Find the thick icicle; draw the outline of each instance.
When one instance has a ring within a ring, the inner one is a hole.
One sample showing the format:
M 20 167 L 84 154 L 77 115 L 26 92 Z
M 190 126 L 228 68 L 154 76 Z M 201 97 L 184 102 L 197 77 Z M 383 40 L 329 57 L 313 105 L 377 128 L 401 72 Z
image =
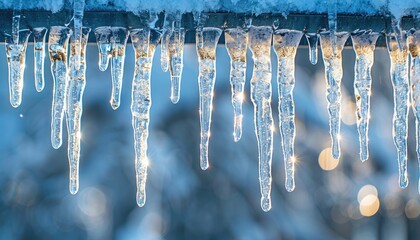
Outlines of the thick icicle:
M 31 31 L 27 29 L 18 31 L 18 42 L 14 43 L 13 37 L 9 36 L 6 36 L 6 43 L 5 45 L 8 64 L 8 71 L 10 102 L 13 107 L 16 108 L 21 105 L 22 99 L 22 94 L 24 83 L 24 74 L 26 55 L 26 51 L 28 39 L 31 33 Z
M 275 31 L 273 37 L 273 46 L 277 55 L 278 61 L 278 72 L 277 77 L 279 101 L 279 124 L 282 141 L 282 147 L 284 159 L 284 163 L 286 176 L 285 185 L 286 190 L 290 192 L 294 190 L 295 186 L 294 174 L 295 170 L 295 165 L 294 144 L 296 132 L 295 127 L 295 115 L 293 95 L 293 91 L 295 83 L 295 59 L 296 51 L 302 37 L 303 33 L 300 31 L 281 29 Z
M 33 30 L 34 42 L 34 72 L 35 86 L 37 91 L 40 92 L 44 89 L 44 70 L 45 48 L 45 44 L 46 38 L 47 28 L 41 27 L 39 28 L 34 28 Z
M 271 56 L 270 58 L 271 44 L 273 31 L 271 26 L 260 26 L 262 27 L 251 26 L 249 32 L 249 45 L 252 52 L 254 63 L 254 68 L 251 83 L 251 99 L 254 105 L 254 119 L 256 136 L 257 136 L 259 156 L 259 178 L 262 197 L 261 198 L 261 208 L 266 212 L 271 209 L 271 186 L 272 182 L 271 171 L 273 144 L 273 133 L 274 129 L 271 105 L 271 98 L 272 94 L 271 83 Z
M 246 54 L 248 42 L 248 33 L 241 28 L 237 27 L 238 28 L 230 28 L 225 30 L 225 44 L 229 54 L 231 63 L 230 74 L 230 81 L 232 93 L 232 103 L 234 111 L 234 132 L 233 130 L 234 141 L 236 142 L 240 140 L 242 133 L 242 104 L 244 97 L 244 87 L 246 79 Z
M 134 134 L 135 163 L 137 192 L 136 199 L 137 203 L 140 207 L 144 206 L 146 199 L 146 187 L 148 160 L 147 155 L 147 149 L 148 127 L 150 119 L 150 110 L 152 102 L 151 93 L 151 87 L 150 83 L 151 77 L 152 64 L 154 53 L 161 36 L 159 32 L 153 29 L 135 29 L 130 32 L 132 42 L 136 57 L 135 58 L 136 63 L 135 67 L 135 71 L 132 84 L 132 101 L 131 105 L 132 119 L 132 125 Z
M 51 130 L 51 141 L 53 148 L 58 149 L 62 143 L 62 128 L 67 98 L 68 72 L 67 65 L 67 51 L 69 38 L 72 32 L 69 28 L 61 26 L 51 26 L 48 42 L 48 47 L 51 64 L 51 71 L 54 79 L 53 90 Z
M 402 32 L 401 41 L 402 47 L 400 50 L 398 43 L 398 38 L 397 34 L 393 33 L 387 35 L 387 45 L 391 61 L 391 66 L 390 71 L 393 88 L 394 96 L 393 134 L 394 143 L 397 149 L 399 172 L 399 184 L 402 189 L 408 186 L 407 159 L 407 130 L 408 124 L 407 120 L 409 107 L 409 91 L 408 68 L 408 53 L 406 41 L 407 37 L 405 32 Z
M 108 67 L 109 63 L 109 60 L 111 56 L 111 38 L 112 32 L 110 27 L 104 26 L 106 27 L 100 27 L 96 28 L 94 32 L 96 39 L 98 47 L 99 55 L 98 64 L 99 68 L 101 71 L 105 71 Z
M 201 131 L 200 146 L 200 165 L 203 170 L 205 170 L 209 167 L 208 154 L 208 147 L 210 135 L 212 108 L 212 103 L 214 91 L 214 86 L 216 78 L 216 50 L 217 44 L 222 33 L 222 30 L 218 28 L 208 27 L 204 27 L 201 34 L 196 33 L 196 47 L 199 64 L 199 72 L 198 81 L 200 100 L 199 106 Z
M 358 129 L 360 148 L 360 157 L 361 161 L 367 160 L 369 156 L 368 147 L 368 133 L 370 113 L 370 100 L 372 79 L 371 74 L 371 70 L 374 60 L 374 55 L 375 45 L 380 33 L 362 30 L 358 30 L 353 32 L 351 36 L 353 44 L 353 48 L 356 54 L 354 88 L 357 109 L 356 110 L 357 129 Z
M 120 105 L 123 75 L 125 56 L 125 52 L 126 44 L 128 37 L 129 33 L 127 29 L 122 27 L 112 27 L 111 30 L 112 33 L 111 38 L 111 54 L 112 52 L 111 61 L 111 70 L 112 86 L 112 90 L 110 102 L 111 106 L 115 111 Z
M 332 143 L 332 157 L 339 160 L 340 154 L 340 148 L 339 144 L 340 138 L 341 110 L 341 82 L 343 74 L 342 69 L 342 57 L 341 53 L 349 34 L 346 32 L 338 32 L 334 35 L 337 41 L 335 54 L 333 48 L 334 48 L 329 31 L 320 32 L 320 41 L 325 68 L 325 70 L 327 89 L 327 102 L 329 118 L 330 132 Z
M 309 52 L 309 59 L 312 65 L 313 63 L 313 65 L 317 64 L 318 58 L 318 47 L 317 49 L 318 41 L 318 34 L 316 33 L 306 33 L 305 35 L 307 40 Z
M 74 40 L 75 49 L 74 62 L 76 69 L 79 69 L 80 65 L 80 59 L 81 51 L 82 45 L 81 47 L 82 41 L 82 31 L 84 10 L 85 4 L 85 0 L 73 0 L 73 11 L 74 31 L 74 36 L 75 42 Z
M 66 115 L 68 135 L 68 158 L 70 170 L 69 177 L 69 189 L 71 194 L 76 194 L 79 187 L 79 167 L 80 151 L 81 129 L 81 120 L 83 109 L 82 100 L 86 82 L 85 78 L 86 66 L 86 46 L 88 41 L 88 37 L 90 32 L 90 28 L 82 27 L 82 41 L 79 43 L 74 34 L 71 38 L 70 43 L 69 72 L 69 80 L 67 92 L 67 100 Z M 81 49 L 79 61 L 80 65 L 78 69 L 76 67 L 76 49 L 78 44 L 81 44 Z
M 411 92 L 412 106 L 416 121 L 416 146 L 417 156 L 419 164 L 419 175 L 420 173 L 420 30 L 411 29 L 409 33 L 408 38 L 408 46 L 411 56 L 411 65 L 410 76 Z M 418 185 L 418 190 L 420 194 L 420 174 L 419 176 Z

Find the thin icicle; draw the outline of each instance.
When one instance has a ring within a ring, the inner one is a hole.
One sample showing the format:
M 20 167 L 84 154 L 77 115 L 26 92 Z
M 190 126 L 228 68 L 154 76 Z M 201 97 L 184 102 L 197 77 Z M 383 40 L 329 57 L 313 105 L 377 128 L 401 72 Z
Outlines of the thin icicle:
M 27 29 L 21 30 L 17 33 L 21 36 L 18 37 L 18 43 L 13 43 L 13 37 L 9 36 L 6 36 L 6 43 L 5 45 L 8 64 L 8 72 L 10 101 L 11 105 L 15 108 L 19 107 L 22 101 L 22 94 L 24 83 L 24 74 L 26 55 L 26 51 L 28 39 L 31 33 L 31 31 Z
M 309 52 L 309 59 L 312 65 L 313 63 L 313 65 L 317 64 L 318 58 L 318 34 L 316 33 L 306 33 L 305 35 L 307 40 Z
M 271 44 L 273 31 L 271 26 L 263 26 L 259 27 L 251 26 L 249 32 L 249 45 L 252 52 L 254 63 L 254 68 L 251 83 L 251 99 L 254 105 L 254 119 L 256 136 L 257 136 L 259 156 L 259 175 L 261 194 L 261 208 L 266 212 L 271 209 L 271 186 L 272 182 L 271 171 L 273 144 L 273 133 L 274 129 L 271 105 L 271 98 L 272 94 L 271 83 L 271 56 L 270 58 Z
M 136 63 L 135 67 L 135 71 L 132 84 L 132 100 L 131 104 L 132 120 L 132 125 L 134 132 L 135 163 L 137 192 L 136 199 L 138 206 L 144 206 L 146 199 L 146 187 L 148 160 L 147 153 L 148 126 L 150 119 L 150 110 L 152 102 L 151 93 L 151 87 L 150 83 L 151 77 L 152 64 L 154 53 L 161 36 L 159 32 L 153 29 L 135 29 L 130 32 L 132 42 L 136 57 L 135 58 Z
M 10 42 L 16 44 L 23 41 L 19 41 L 20 29 L 21 10 L 22 8 L 22 0 L 13 0 L 13 7 L 12 26 L 12 38 Z
M 105 71 L 108 67 L 109 63 L 109 60 L 111 56 L 111 38 L 112 32 L 110 27 L 104 26 L 105 27 L 100 27 L 96 28 L 94 32 L 96 39 L 98 47 L 99 55 L 98 64 L 99 68 L 101 71 Z
M 43 90 L 45 85 L 44 80 L 44 70 L 45 48 L 45 44 L 46 38 L 47 28 L 41 27 L 39 28 L 34 28 L 33 30 L 34 42 L 34 72 L 35 86 L 37 91 L 40 92 Z
M 409 33 L 408 38 L 408 46 L 411 56 L 411 65 L 410 76 L 411 92 L 412 106 L 416 121 L 416 146 L 417 156 L 419 164 L 419 175 L 420 173 L 420 30 L 411 29 Z M 418 180 L 418 190 L 420 194 L 420 174 Z
M 164 22 L 162 30 L 161 49 L 161 67 L 164 72 L 167 72 L 169 68 L 169 54 L 168 50 L 169 38 L 171 37 L 173 29 L 174 19 L 174 14 L 170 13 L 166 13 L 165 15 Z
M 394 143 L 397 149 L 399 172 L 399 184 L 402 189 L 408 186 L 407 159 L 407 130 L 408 124 L 407 120 L 409 107 L 409 91 L 408 68 L 408 53 L 406 41 L 407 37 L 405 32 L 402 32 L 402 49 L 399 48 L 398 43 L 398 38 L 397 34 L 393 33 L 387 35 L 387 45 L 391 62 L 391 66 L 390 71 L 394 94 L 394 104 L 393 127 L 393 135 Z
M 230 80 L 232 95 L 232 103 L 234 111 L 234 129 L 233 134 L 235 142 L 239 141 L 242 135 L 242 104 L 244 97 L 244 87 L 246 79 L 246 54 L 248 42 L 248 33 L 241 28 L 237 27 L 238 28 L 230 28 L 225 30 L 225 44 L 229 54 L 231 63 L 230 74 Z
M 74 34 L 75 43 L 74 41 L 75 47 L 74 63 L 77 70 L 80 66 L 81 51 L 82 45 L 81 47 L 82 41 L 82 34 L 83 19 L 85 3 L 85 0 L 73 0 L 73 12 L 74 30 Z
M 51 141 L 53 148 L 58 149 L 62 143 L 62 128 L 67 98 L 68 72 L 67 65 L 67 51 L 69 38 L 72 32 L 69 28 L 61 26 L 51 26 L 48 42 L 48 47 L 51 64 L 51 71 L 54 79 L 53 90 L 51 130 Z
M 201 34 L 196 34 L 196 48 L 199 64 L 199 72 L 198 81 L 200 100 L 199 106 L 201 131 L 200 146 L 200 163 L 201 169 L 205 170 L 209 167 L 208 154 L 208 149 L 210 134 L 212 107 L 212 103 L 214 91 L 214 86 L 216 78 L 216 50 L 217 44 L 222 33 L 222 30 L 218 28 L 208 27 L 204 27 Z
M 285 29 L 275 30 L 273 37 L 273 46 L 277 55 L 278 61 L 278 72 L 277 77 L 279 101 L 279 124 L 282 141 L 282 147 L 284 159 L 285 172 L 286 174 L 285 187 L 288 192 L 294 191 L 295 183 L 294 175 L 295 169 L 294 162 L 295 164 L 294 144 L 296 132 L 295 127 L 295 115 L 293 95 L 293 91 L 295 83 L 295 61 L 296 51 L 302 37 L 303 33 L 299 31 Z
M 123 74 L 125 58 L 125 52 L 126 44 L 128 37 L 129 33 L 127 29 L 123 27 L 112 27 L 111 30 L 112 33 L 111 38 L 111 70 L 112 86 L 112 90 L 110 102 L 111 106 L 115 111 L 120 105 L 121 94 L 122 86 Z
M 86 82 L 85 78 L 86 66 L 86 47 L 90 31 L 90 28 L 82 27 L 82 41 L 79 43 L 74 34 L 71 38 L 70 43 L 69 72 L 69 80 L 67 92 L 67 100 L 66 115 L 68 135 L 68 157 L 70 170 L 69 177 L 69 190 L 71 194 L 76 194 L 79 188 L 79 167 L 80 151 L 81 129 L 81 120 L 83 109 L 82 100 Z M 79 58 L 80 64 L 79 69 L 76 68 L 76 49 L 78 44 L 81 44 L 81 50 Z
M 369 158 L 368 145 L 368 133 L 370 113 L 370 100 L 372 79 L 371 74 L 371 70 L 374 60 L 374 55 L 375 45 L 380 33 L 364 30 L 358 30 L 353 32 L 351 36 L 353 44 L 353 48 L 356 54 L 355 70 L 354 89 L 357 109 L 356 110 L 357 127 L 359 136 L 360 150 L 360 158 L 362 162 Z
M 329 118 L 330 132 L 332 143 L 332 157 L 339 160 L 340 154 L 340 148 L 339 144 L 340 138 L 341 110 L 341 82 L 343 74 L 342 67 L 342 57 L 341 53 L 349 34 L 346 32 L 338 32 L 334 35 L 337 41 L 335 54 L 334 52 L 334 48 L 329 31 L 320 32 L 320 41 L 325 68 L 325 70 L 327 89 L 327 102 Z

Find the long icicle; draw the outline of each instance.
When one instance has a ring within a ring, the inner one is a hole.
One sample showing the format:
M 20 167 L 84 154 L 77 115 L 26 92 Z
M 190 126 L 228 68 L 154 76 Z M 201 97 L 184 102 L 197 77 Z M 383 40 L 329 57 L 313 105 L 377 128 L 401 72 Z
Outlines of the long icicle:
M 44 78 L 44 73 L 45 51 L 45 44 L 46 38 L 47 28 L 41 27 L 37 28 L 33 28 L 34 43 L 34 78 L 36 91 L 39 92 L 43 91 L 45 85 Z
M 409 107 L 408 108 L 409 100 L 409 91 L 408 68 L 408 53 L 406 41 L 407 36 L 404 30 L 401 37 L 401 50 L 398 44 L 398 37 L 396 33 L 387 34 L 387 45 L 391 62 L 390 72 L 394 95 L 394 104 L 393 127 L 393 135 L 394 143 L 397 149 L 399 172 L 399 184 L 402 189 L 408 186 L 407 157 L 407 130 L 408 124 L 407 120 Z
M 112 32 L 110 27 L 105 26 L 103 27 L 99 27 L 94 30 L 94 32 L 96 39 L 99 53 L 98 64 L 100 71 L 104 71 L 108 68 L 110 57 L 111 59 L 111 38 Z
M 73 0 L 73 14 L 74 30 L 74 34 L 75 43 L 74 41 L 75 47 L 74 62 L 76 69 L 79 69 L 80 65 L 81 52 L 82 44 L 83 33 L 82 31 L 83 23 L 83 19 L 85 4 L 85 0 Z
M 200 96 L 199 99 L 200 124 L 201 128 L 200 149 L 200 163 L 201 169 L 205 170 L 209 167 L 208 154 L 208 149 L 210 133 L 212 110 L 212 105 L 216 75 L 216 50 L 217 44 L 222 33 L 222 30 L 218 28 L 208 27 L 204 27 L 201 34 L 196 34 L 196 48 L 199 64 L 199 70 L 198 83 Z
M 112 86 L 112 90 L 110 102 L 112 108 L 115 110 L 120 106 L 121 95 L 123 76 L 124 65 L 125 59 L 125 52 L 126 44 L 128 37 L 129 33 L 127 29 L 122 27 L 112 27 L 111 30 L 112 34 L 111 39 L 111 50 L 112 54 L 111 61 L 111 70 Z
M 418 190 L 420 194 L 420 30 L 413 29 L 409 31 L 408 38 L 408 46 L 411 56 L 410 82 L 411 86 L 411 94 L 412 106 L 416 121 L 416 147 L 417 157 L 419 164 Z
M 271 26 L 260 26 L 262 27 L 251 26 L 249 32 L 249 45 L 253 56 L 254 64 L 254 68 L 251 83 L 251 99 L 254 105 L 254 115 L 255 131 L 258 143 L 259 159 L 259 177 L 261 193 L 261 208 L 266 212 L 271 209 L 271 188 L 272 180 L 271 173 L 273 142 L 273 133 L 274 129 L 271 105 L 272 88 L 271 87 L 271 56 L 270 58 L 271 44 L 273 31 Z
M 22 101 L 22 94 L 24 83 L 24 74 L 26 55 L 27 44 L 31 31 L 27 29 L 18 31 L 19 38 L 17 43 L 14 42 L 13 36 L 6 36 L 6 43 L 5 45 L 8 64 L 8 70 L 9 88 L 10 100 L 11 106 L 15 108 L 19 107 Z
M 225 30 L 225 44 L 229 54 L 230 58 L 231 65 L 230 72 L 230 80 L 232 95 L 232 103 L 234 111 L 234 127 L 233 136 L 235 142 L 239 141 L 242 135 L 242 105 L 244 97 L 244 87 L 246 79 L 246 54 L 248 43 L 248 33 L 241 28 L 237 27 L 238 28 L 230 28 Z
M 150 119 L 150 110 L 152 102 L 151 93 L 151 87 L 150 83 L 151 77 L 152 64 L 154 53 L 161 36 L 159 32 L 154 29 L 135 29 L 130 32 L 132 42 L 136 57 L 135 73 L 133 78 L 132 87 L 132 100 L 131 104 L 132 120 L 132 125 L 134 134 L 135 163 L 137 192 L 136 197 L 137 204 L 141 207 L 144 206 L 146 199 L 146 187 L 148 160 L 147 153 L 148 126 Z
M 294 191 L 295 186 L 295 181 L 294 176 L 295 168 L 294 164 L 295 164 L 294 144 L 296 132 L 295 127 L 295 113 L 293 95 L 293 91 L 295 83 L 295 61 L 296 51 L 302 37 L 303 33 L 299 31 L 285 29 L 275 30 L 273 37 L 273 46 L 277 55 L 278 61 L 278 70 L 277 79 L 279 95 L 279 124 L 282 141 L 282 147 L 284 159 L 285 172 L 286 174 L 285 187 L 288 192 Z
M 90 28 L 84 27 L 82 29 L 82 38 L 81 43 L 77 42 L 76 36 L 73 34 L 70 41 L 69 74 L 69 82 L 67 92 L 67 100 L 66 115 L 68 135 L 68 158 L 70 170 L 69 173 L 69 190 L 71 194 L 76 194 L 79 188 L 79 166 L 80 152 L 81 130 L 81 119 L 83 111 L 83 95 L 86 83 L 85 77 L 86 69 L 86 47 L 90 31 Z M 81 50 L 79 58 L 79 68 L 76 67 L 76 49 L 78 44 L 81 44 Z
M 168 45 L 169 57 L 169 68 L 171 80 L 171 95 L 170 100 L 171 98 L 172 103 L 177 103 L 180 98 L 180 92 L 181 80 L 183 68 L 183 52 L 185 36 L 185 29 L 181 27 L 181 13 L 178 12 L 175 17 L 174 25 L 172 33 L 169 39 Z
M 343 74 L 342 67 L 342 57 L 341 53 L 349 34 L 346 32 L 337 32 L 335 35 L 336 41 L 336 50 L 334 53 L 334 47 L 329 31 L 320 32 L 320 41 L 322 52 L 325 68 L 325 72 L 327 87 L 327 104 L 329 117 L 330 133 L 332 141 L 332 157 L 339 160 L 340 154 L 340 147 L 339 143 L 340 139 L 341 110 L 341 82 Z
M 52 110 L 51 114 L 52 118 L 51 125 L 51 141 L 53 148 L 58 149 L 62 143 L 62 128 L 67 98 L 68 73 L 67 64 L 67 51 L 69 38 L 72 33 L 72 30 L 66 27 L 58 26 L 51 26 L 48 43 L 49 56 L 51 61 L 51 71 L 54 79 L 53 90 Z
M 371 70 L 374 60 L 374 55 L 375 45 L 380 33 L 363 30 L 357 30 L 351 34 L 353 46 L 356 56 L 355 68 L 354 91 L 357 109 L 356 110 L 357 127 L 359 136 L 360 150 L 360 157 L 361 161 L 365 161 L 369 158 L 368 143 L 368 135 L 370 112 L 370 100 L 372 79 L 371 74 Z

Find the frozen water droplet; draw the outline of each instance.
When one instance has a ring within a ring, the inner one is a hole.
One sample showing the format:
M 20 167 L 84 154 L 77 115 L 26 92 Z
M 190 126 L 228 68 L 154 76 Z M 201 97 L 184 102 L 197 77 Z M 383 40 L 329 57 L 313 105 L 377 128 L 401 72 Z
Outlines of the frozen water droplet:
M 99 58 L 98 62 L 99 68 L 101 71 L 105 71 L 108 67 L 109 63 L 109 60 L 111 56 L 111 38 L 112 32 L 110 27 L 99 27 L 94 30 L 99 52 Z
M 305 35 L 308 43 L 309 55 L 309 59 L 312 65 L 313 63 L 313 65 L 317 64 L 318 58 L 318 34 L 316 33 L 306 33 Z

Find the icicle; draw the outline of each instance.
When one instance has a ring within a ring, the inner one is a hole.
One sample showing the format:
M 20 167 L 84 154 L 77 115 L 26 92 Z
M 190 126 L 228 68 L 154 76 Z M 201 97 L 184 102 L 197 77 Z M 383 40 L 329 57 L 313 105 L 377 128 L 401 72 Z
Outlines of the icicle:
M 251 26 L 249 32 L 249 45 L 253 55 L 254 67 L 251 83 L 251 99 L 254 105 L 254 116 L 255 130 L 258 142 L 259 158 L 259 176 L 261 192 L 262 196 L 261 201 L 261 206 L 263 210 L 267 212 L 271 209 L 271 184 L 272 182 L 271 171 L 273 140 L 273 133 L 274 129 L 271 105 L 271 98 L 272 94 L 271 83 L 271 58 L 270 56 L 272 36 L 273 32 L 271 26 L 263 26 L 259 27 Z
M 71 194 L 76 194 L 79 187 L 79 167 L 80 151 L 81 129 L 81 120 L 83 109 L 82 100 L 86 82 L 85 78 L 86 66 L 86 47 L 90 31 L 90 28 L 82 27 L 82 38 L 81 42 L 77 42 L 76 35 L 71 36 L 70 45 L 69 70 L 69 80 L 67 92 L 67 100 L 66 115 L 68 135 L 68 157 L 70 170 L 69 177 L 69 189 Z M 81 51 L 79 57 L 79 69 L 76 68 L 76 48 L 80 43 Z
M 294 173 L 295 169 L 294 165 L 295 161 L 294 148 L 294 144 L 296 132 L 295 127 L 295 115 L 293 95 L 293 91 L 295 83 L 295 59 L 296 51 L 302 37 L 303 33 L 299 31 L 283 29 L 276 30 L 273 36 L 273 46 L 277 55 L 278 61 L 278 73 L 277 79 L 279 95 L 279 124 L 282 141 L 282 145 L 286 177 L 285 186 L 286 190 L 290 192 L 294 190 L 295 186 Z
M 13 3 L 13 8 L 12 27 L 12 40 L 9 42 L 16 44 L 18 44 L 20 41 L 19 42 L 20 28 L 21 11 L 22 7 L 22 0 L 14 0 Z
M 242 104 L 244 96 L 244 87 L 246 79 L 246 54 L 248 42 L 248 34 L 243 29 L 238 27 L 239 28 L 230 28 L 225 30 L 225 44 L 229 54 L 231 63 L 230 76 L 230 81 L 232 93 L 232 103 L 234 111 L 234 131 L 233 133 L 235 143 L 240 140 L 242 133 Z
M 146 186 L 148 161 L 147 154 L 147 149 L 148 127 L 150 119 L 150 109 L 152 102 L 150 84 L 153 57 L 156 48 L 161 36 L 159 32 L 153 29 L 135 29 L 130 32 L 132 42 L 136 57 L 135 73 L 133 78 L 132 87 L 132 101 L 131 105 L 132 119 L 132 124 L 134 132 L 135 163 L 136 175 L 137 195 L 136 197 L 137 203 L 140 207 L 144 206 L 146 199 Z
M 75 66 L 77 70 L 79 69 L 80 65 L 80 59 L 81 51 L 82 45 L 81 47 L 82 37 L 83 16 L 84 14 L 85 0 L 73 0 L 73 18 L 74 24 L 75 52 L 74 58 L 75 62 Z
M 309 59 L 312 65 L 313 63 L 313 65 L 317 64 L 318 58 L 318 47 L 317 49 L 318 41 L 318 34 L 316 33 L 306 33 L 305 35 L 308 43 L 309 55 Z
M 399 172 L 399 184 L 402 189 L 408 186 L 407 161 L 407 126 L 408 124 L 407 119 L 409 107 L 408 108 L 409 100 L 409 91 L 408 68 L 408 54 L 406 40 L 407 36 L 403 31 L 402 40 L 402 51 L 398 45 L 397 34 L 393 33 L 387 35 L 387 45 L 391 61 L 391 66 L 390 71 L 394 94 L 394 104 L 393 127 L 393 135 L 394 143 L 397 149 Z
M 24 74 L 26 55 L 26 51 L 28 39 L 31 33 L 31 31 L 27 29 L 18 31 L 19 38 L 18 36 L 18 43 L 14 43 L 14 37 L 10 36 L 6 36 L 6 43 L 5 45 L 8 64 L 8 70 L 10 102 L 13 107 L 16 108 L 21 105 L 22 99 L 22 93 L 24 84 L 23 80 L 24 78 Z
M 170 13 L 166 13 L 168 14 L 165 14 L 164 22 L 162 31 L 161 48 L 161 67 L 164 72 L 167 72 L 169 68 L 169 54 L 168 49 L 169 39 L 172 34 L 173 29 L 174 15 L 175 14 Z
M 340 136 L 341 110 L 341 86 L 340 88 L 343 73 L 342 70 L 342 59 L 341 52 L 347 39 L 349 34 L 346 32 L 338 32 L 334 35 L 337 41 L 336 50 L 335 54 L 333 48 L 329 31 L 320 32 L 320 41 L 324 63 L 327 87 L 327 102 L 329 117 L 330 133 L 332 140 L 332 157 L 339 160 L 340 154 L 340 148 L 339 144 Z
M 53 148 L 58 149 L 62 143 L 62 126 L 67 98 L 67 92 L 66 92 L 68 83 L 67 68 L 67 49 L 70 35 L 73 33 L 69 28 L 60 26 L 51 26 L 48 42 L 48 47 L 51 64 L 51 69 L 54 81 L 53 90 L 52 110 L 51 135 L 51 140 Z
M 98 64 L 99 68 L 101 71 L 105 71 L 108 67 L 109 63 L 109 60 L 111 56 L 111 38 L 112 32 L 110 27 L 99 27 L 94 30 L 99 52 L 99 57 Z
M 111 106 L 114 110 L 120 106 L 121 90 L 122 86 L 123 74 L 125 55 L 125 48 L 129 33 L 127 29 L 122 27 L 112 27 L 111 30 L 112 33 L 111 38 L 111 51 L 112 55 L 111 60 L 111 67 L 112 89 L 111 98 L 110 102 Z
M 374 55 L 375 45 L 380 33 L 375 32 L 362 30 L 362 31 L 356 30 L 358 31 L 353 32 L 351 36 L 353 44 L 353 48 L 356 54 L 355 70 L 354 89 L 357 109 L 356 110 L 357 127 L 359 136 L 360 148 L 360 157 L 361 161 L 367 160 L 369 156 L 368 147 L 368 133 L 370 113 L 370 100 L 372 79 L 371 76 L 371 70 L 374 60 Z
M 408 38 L 408 46 L 411 56 L 410 82 L 411 86 L 411 92 L 412 106 L 416 121 L 416 146 L 417 156 L 419 164 L 419 175 L 420 173 L 420 30 L 411 29 L 409 33 Z M 418 185 L 418 190 L 420 194 L 420 174 L 419 176 Z
M 209 167 L 208 156 L 208 147 L 210 135 L 210 131 L 212 110 L 212 105 L 214 86 L 216 78 L 216 50 L 217 44 L 222 33 L 222 30 L 218 28 L 208 27 L 204 27 L 201 34 L 196 34 L 196 48 L 199 64 L 199 72 L 198 81 L 200 100 L 200 106 L 199 110 L 200 114 L 201 136 L 200 141 L 200 165 L 203 170 L 205 170 Z
M 337 29 L 337 0 L 327 0 L 328 2 L 328 23 L 330 36 L 330 40 L 332 44 L 332 51 L 333 55 L 337 55 L 337 39 L 336 35 Z
M 44 89 L 44 69 L 45 49 L 45 45 L 47 29 L 43 27 L 39 27 L 41 28 L 34 28 L 33 30 L 34 42 L 34 72 L 35 86 L 37 91 L 40 92 Z

